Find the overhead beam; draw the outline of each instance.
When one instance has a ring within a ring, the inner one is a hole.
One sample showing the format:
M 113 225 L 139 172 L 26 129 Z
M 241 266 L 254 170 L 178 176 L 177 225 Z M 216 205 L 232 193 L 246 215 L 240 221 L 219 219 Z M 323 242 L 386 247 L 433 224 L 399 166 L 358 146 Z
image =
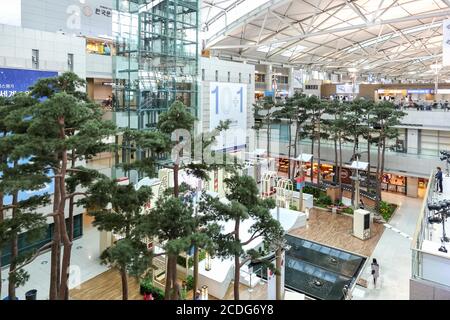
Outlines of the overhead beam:
M 258 7 L 239 18 L 231 23 L 226 25 L 219 31 L 206 40 L 206 47 L 210 47 L 219 41 L 222 36 L 226 36 L 227 33 L 240 27 L 244 24 L 246 24 L 265 13 L 287 3 L 291 2 L 293 0 L 271 0 Z
M 359 29 L 365 29 L 369 27 L 384 25 L 417 20 L 432 18 L 436 18 L 445 16 L 450 15 L 450 9 L 445 10 L 440 10 L 436 12 L 429 13 L 410 16 L 400 18 L 390 19 L 380 21 L 376 21 L 372 23 L 367 23 L 333 29 L 328 29 L 320 31 L 307 33 L 291 37 L 281 38 L 263 43 L 263 44 L 268 46 L 282 42 L 289 42 L 295 40 L 299 40 L 311 37 L 319 36 L 328 34 L 332 33 L 336 33 L 355 30 Z M 261 45 L 248 44 L 246 45 L 234 45 L 214 46 L 210 49 L 227 49 L 250 48 L 256 48 Z
M 359 8 L 356 4 L 351 2 L 348 0 L 346 0 L 347 4 L 361 19 L 366 22 L 369 22 L 367 18 L 362 13 Z

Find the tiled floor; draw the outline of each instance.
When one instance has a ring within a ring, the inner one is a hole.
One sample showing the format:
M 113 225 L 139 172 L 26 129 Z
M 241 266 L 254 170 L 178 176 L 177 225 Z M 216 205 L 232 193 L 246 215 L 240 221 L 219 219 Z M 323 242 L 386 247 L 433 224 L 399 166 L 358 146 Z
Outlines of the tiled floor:
M 84 233 L 82 238 L 74 241 L 71 260 L 72 264 L 71 277 L 69 281 L 69 288 L 73 288 L 86 281 L 107 270 L 107 267 L 100 265 L 99 254 L 99 232 L 94 228 L 88 228 Z M 40 256 L 30 264 L 23 268 L 30 273 L 29 281 L 24 286 L 17 289 L 17 295 L 20 300 L 24 299 L 25 294 L 28 290 L 37 289 L 37 299 L 42 300 L 48 299 L 50 275 L 50 252 L 46 252 Z M 3 296 L 7 296 L 7 281 L 2 282 L 2 292 Z M 2 279 L 5 279 L 8 270 L 2 269 Z
M 290 234 L 295 235 L 308 240 L 335 247 L 364 256 L 370 256 L 374 249 L 384 230 L 383 224 L 373 223 L 372 236 L 370 239 L 364 241 L 357 238 L 352 235 L 353 222 L 353 218 L 349 216 L 340 214 L 333 214 L 330 212 L 314 209 L 310 214 L 306 227 L 301 228 L 291 231 Z
M 368 288 L 356 287 L 353 293 L 353 299 L 378 300 L 378 299 L 395 300 L 405 300 L 409 299 L 409 280 L 411 276 L 411 240 L 401 234 L 390 229 L 386 229 L 382 236 L 362 273 L 362 277 L 368 280 Z M 419 198 L 412 198 L 389 193 L 383 193 L 383 199 L 389 202 L 399 204 L 398 210 L 389 222 L 391 226 L 410 236 L 414 233 L 420 209 L 423 199 Z M 380 275 L 376 287 L 374 287 L 370 272 L 370 264 L 373 258 L 376 258 L 380 266 Z

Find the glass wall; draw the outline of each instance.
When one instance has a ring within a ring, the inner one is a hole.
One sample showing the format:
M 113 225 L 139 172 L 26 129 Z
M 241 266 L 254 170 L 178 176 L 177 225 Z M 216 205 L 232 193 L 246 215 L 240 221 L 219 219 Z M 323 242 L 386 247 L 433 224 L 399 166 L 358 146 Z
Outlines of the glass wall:
M 146 129 L 155 127 L 160 113 L 166 110 L 174 101 L 179 100 L 191 109 L 193 113 L 197 114 L 198 96 L 198 22 L 199 16 L 198 1 L 160 0 L 146 0 L 124 1 L 115 0 L 115 7 L 116 11 L 113 17 L 113 30 L 118 54 L 114 57 L 115 111 L 132 111 L 138 114 L 138 129 Z

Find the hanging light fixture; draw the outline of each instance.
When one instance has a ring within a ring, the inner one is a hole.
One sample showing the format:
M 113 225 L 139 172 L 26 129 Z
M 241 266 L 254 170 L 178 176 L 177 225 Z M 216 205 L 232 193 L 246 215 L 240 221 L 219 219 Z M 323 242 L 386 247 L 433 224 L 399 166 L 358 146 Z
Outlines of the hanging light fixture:
M 206 271 L 210 271 L 211 269 L 211 257 L 209 253 L 207 252 L 206 251 L 205 260 L 205 269 Z

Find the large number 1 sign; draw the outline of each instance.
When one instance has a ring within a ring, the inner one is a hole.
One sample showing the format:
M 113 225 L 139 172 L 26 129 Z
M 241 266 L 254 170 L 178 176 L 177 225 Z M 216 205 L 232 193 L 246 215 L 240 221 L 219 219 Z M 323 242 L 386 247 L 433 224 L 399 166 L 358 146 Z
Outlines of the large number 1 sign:
M 230 120 L 230 127 L 226 132 L 222 132 L 220 136 L 217 140 L 217 145 L 212 148 L 216 150 L 223 149 L 232 149 L 245 147 L 246 141 L 247 117 L 246 111 L 247 89 L 246 85 L 237 83 L 225 83 L 213 82 L 210 87 L 210 130 L 214 130 L 219 125 L 220 121 Z

